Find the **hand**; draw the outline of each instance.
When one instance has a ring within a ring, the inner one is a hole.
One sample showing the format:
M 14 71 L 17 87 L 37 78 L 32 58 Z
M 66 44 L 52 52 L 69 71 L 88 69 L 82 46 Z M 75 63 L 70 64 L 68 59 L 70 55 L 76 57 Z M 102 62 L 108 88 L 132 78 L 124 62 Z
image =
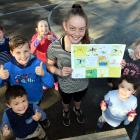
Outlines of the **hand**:
M 53 40 L 54 39 L 53 35 L 48 35 L 48 40 Z
M 104 111 L 107 109 L 107 104 L 103 99 L 100 104 L 101 110 Z
M 37 110 L 36 109 L 35 115 L 32 116 L 32 119 L 35 121 L 39 121 L 41 118 L 41 113 Z
M 5 124 L 2 129 L 2 133 L 4 137 L 5 137 L 9 136 L 11 132 L 9 128 L 8 129 L 8 125 Z
M 35 71 L 38 76 L 44 76 L 44 75 L 43 62 L 41 62 L 39 66 L 36 67 Z
M 9 75 L 9 71 L 3 68 L 5 67 L 2 65 L 0 65 L 0 77 L 3 81 L 4 80 L 8 79 Z
M 61 76 L 67 76 L 71 74 L 72 73 L 72 69 L 69 67 L 63 67 L 61 71 Z
M 138 113 L 133 112 L 131 113 L 129 113 L 128 117 L 128 121 L 131 122 L 132 122 L 137 114 Z
M 40 34 L 42 33 L 38 34 L 37 38 L 38 40 L 42 40 L 44 36 L 44 34 Z
M 123 59 L 120 64 L 121 65 L 121 69 L 123 69 L 125 67 L 126 63 L 127 62 Z

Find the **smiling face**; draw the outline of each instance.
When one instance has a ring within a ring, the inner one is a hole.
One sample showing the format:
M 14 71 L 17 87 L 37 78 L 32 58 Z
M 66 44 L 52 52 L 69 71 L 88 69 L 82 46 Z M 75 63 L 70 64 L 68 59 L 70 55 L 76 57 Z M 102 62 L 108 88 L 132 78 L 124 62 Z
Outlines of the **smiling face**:
M 49 31 L 49 26 L 47 22 L 48 21 L 42 20 L 38 22 L 36 30 L 40 35 L 44 35 L 48 33 Z
M 66 36 L 70 39 L 68 40 L 72 43 L 70 44 L 76 44 L 80 43 L 84 36 L 85 36 L 86 28 L 86 22 L 84 18 L 80 16 L 76 15 L 78 16 L 73 16 L 69 18 L 71 19 L 66 20 L 68 21 L 63 22 L 63 26 L 66 33 Z
M 135 93 L 135 91 L 134 87 L 132 83 L 129 83 L 125 80 L 123 80 L 119 85 L 119 97 L 121 100 L 125 100 L 129 98 L 131 95 Z
M 25 113 L 28 107 L 28 103 L 27 96 L 25 95 L 21 96 L 19 96 L 15 98 L 12 98 L 7 105 L 10 109 L 11 107 L 13 111 L 18 114 L 21 115 Z
M 22 45 L 21 45 L 16 48 L 13 49 L 13 51 L 11 51 L 12 56 L 15 57 L 16 61 L 20 64 L 24 66 L 26 66 L 26 64 L 27 64 L 29 60 L 31 55 L 29 45 L 30 44 L 26 43 Z

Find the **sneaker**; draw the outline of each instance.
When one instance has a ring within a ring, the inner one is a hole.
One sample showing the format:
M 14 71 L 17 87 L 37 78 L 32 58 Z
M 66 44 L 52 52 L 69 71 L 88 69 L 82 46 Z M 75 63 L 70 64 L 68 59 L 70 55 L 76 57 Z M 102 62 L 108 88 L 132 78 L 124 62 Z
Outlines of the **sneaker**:
M 41 126 L 42 126 L 44 130 L 45 130 L 50 127 L 50 123 L 49 119 L 46 119 L 42 121 L 39 121 Z
M 97 126 L 99 129 L 102 129 L 104 125 L 105 121 L 103 117 L 104 116 L 100 116 L 98 119 Z
M 104 122 L 102 122 L 98 121 L 97 126 L 99 129 L 102 129 L 104 125 Z
M 70 118 L 69 115 L 70 117 L 70 112 L 68 111 L 69 112 L 65 112 L 63 109 L 63 125 L 65 126 L 69 126 L 70 124 Z
M 84 119 L 82 111 L 79 109 L 80 110 L 76 110 L 75 106 L 73 109 L 73 110 L 76 116 L 76 119 L 79 124 L 84 124 L 85 123 L 85 119 Z

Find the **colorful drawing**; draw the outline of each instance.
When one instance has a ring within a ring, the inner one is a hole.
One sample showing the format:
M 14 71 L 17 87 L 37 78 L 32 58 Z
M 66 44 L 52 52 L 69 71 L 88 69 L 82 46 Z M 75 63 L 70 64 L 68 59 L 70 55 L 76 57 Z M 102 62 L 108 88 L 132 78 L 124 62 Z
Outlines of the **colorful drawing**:
M 71 47 L 71 66 L 73 70 L 72 74 L 72 78 L 92 78 L 113 77 L 111 78 L 116 77 L 114 78 L 120 77 L 121 72 L 121 68 L 120 64 L 124 54 L 125 46 L 127 45 L 123 44 L 78 44 L 73 44 Z

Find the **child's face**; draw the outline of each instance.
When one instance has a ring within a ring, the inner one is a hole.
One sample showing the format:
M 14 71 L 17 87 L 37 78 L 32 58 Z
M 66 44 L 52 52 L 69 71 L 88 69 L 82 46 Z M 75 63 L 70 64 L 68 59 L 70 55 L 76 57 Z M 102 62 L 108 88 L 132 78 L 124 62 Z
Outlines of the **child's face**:
M 14 98 L 10 100 L 9 104 L 6 105 L 10 108 L 12 108 L 13 111 L 18 114 L 21 115 L 25 113 L 28 107 L 28 103 L 27 96 L 25 95 L 23 96 L 21 98 L 21 96 Z
M 48 33 L 49 31 L 49 27 L 47 21 L 43 21 L 45 20 L 41 21 L 38 23 L 37 29 L 36 27 L 37 32 L 41 35 L 44 35 Z
M 0 39 L 3 39 L 4 35 L 4 33 L 1 29 L 0 31 Z
M 134 50 L 134 54 L 136 58 L 136 59 L 140 59 L 140 43 L 139 46 L 138 44 Z
M 63 26 L 66 33 L 69 39 L 72 44 L 76 44 L 80 43 L 80 42 L 84 36 L 85 35 L 86 27 L 86 22 L 84 18 L 80 16 L 72 16 L 68 21 L 63 23 Z
M 122 83 L 119 84 L 119 95 L 120 99 L 124 100 L 128 99 L 131 95 L 135 93 L 135 91 L 132 83 L 129 83 L 125 80 L 123 80 Z
M 29 45 L 30 44 L 26 43 L 22 45 L 21 45 L 13 50 L 14 51 L 11 51 L 12 56 L 15 57 L 16 61 L 20 64 L 24 66 L 26 66 L 26 64 L 27 64 L 29 60 L 31 55 Z

